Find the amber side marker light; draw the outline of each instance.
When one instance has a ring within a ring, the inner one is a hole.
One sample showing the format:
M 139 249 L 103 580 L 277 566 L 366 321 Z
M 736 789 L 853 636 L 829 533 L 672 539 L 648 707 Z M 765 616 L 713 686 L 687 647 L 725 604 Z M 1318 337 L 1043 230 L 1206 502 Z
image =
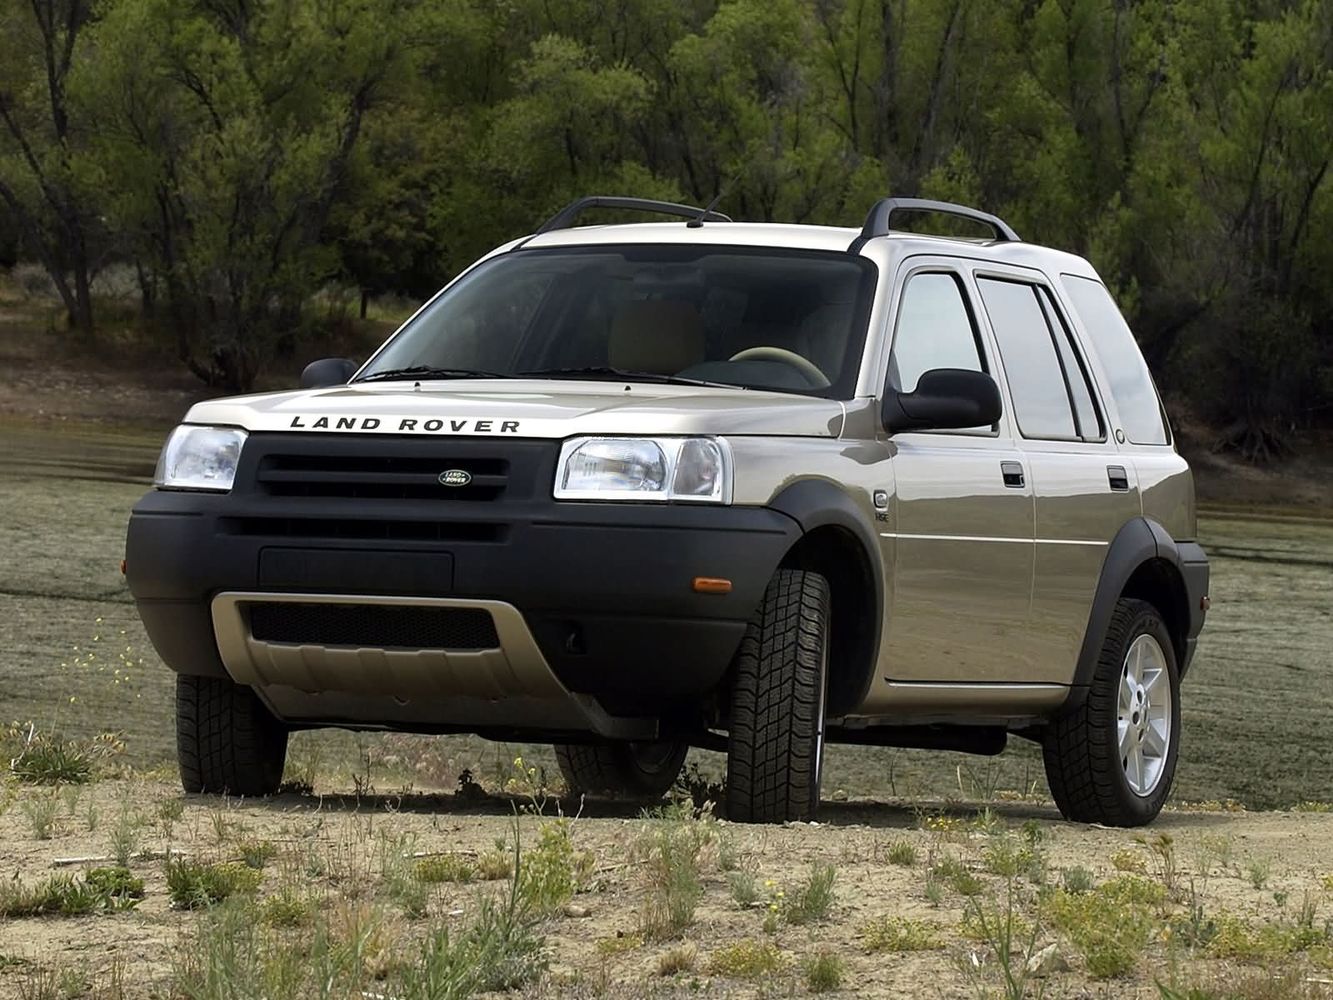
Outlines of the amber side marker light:
M 121 575 L 125 575 L 127 568 L 127 560 L 122 559 L 120 563 L 120 571 Z
M 692 587 L 695 592 L 706 594 L 729 594 L 732 590 L 732 582 L 728 579 L 704 577 L 697 577 L 693 579 Z
M 1202 611 L 1208 611 L 1211 606 L 1211 597 L 1206 595 L 1201 598 L 1200 606 Z

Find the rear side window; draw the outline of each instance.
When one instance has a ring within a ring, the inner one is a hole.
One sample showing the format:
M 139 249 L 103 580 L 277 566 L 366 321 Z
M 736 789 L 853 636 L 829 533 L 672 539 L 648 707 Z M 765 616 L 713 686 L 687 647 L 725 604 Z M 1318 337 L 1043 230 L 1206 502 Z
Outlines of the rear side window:
M 922 373 L 933 369 L 948 368 L 985 372 L 974 326 L 957 277 L 947 273 L 918 273 L 909 278 L 904 288 L 891 361 L 891 370 L 898 388 L 904 392 L 913 392 Z
M 1041 298 L 1045 291 L 1030 284 L 979 277 L 978 284 L 998 345 L 1012 395 L 1015 417 L 1021 434 L 1026 438 L 1072 440 L 1101 437 L 1095 416 L 1085 416 L 1093 406 L 1081 367 L 1070 368 L 1057 342 L 1065 337 L 1062 324 L 1051 324 L 1050 305 Z
M 1138 444 L 1164 445 L 1170 442 L 1169 432 L 1151 376 L 1133 335 L 1106 288 L 1098 281 L 1067 274 L 1061 276 L 1064 286 L 1100 360 L 1109 380 L 1109 390 L 1116 403 L 1122 427 L 1129 441 Z

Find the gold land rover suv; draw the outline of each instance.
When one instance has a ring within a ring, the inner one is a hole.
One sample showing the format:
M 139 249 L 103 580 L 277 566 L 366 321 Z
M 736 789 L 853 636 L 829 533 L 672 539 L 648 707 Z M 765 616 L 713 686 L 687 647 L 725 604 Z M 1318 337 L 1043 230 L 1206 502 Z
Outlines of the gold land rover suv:
M 674 783 L 690 746 L 727 752 L 726 815 L 766 823 L 815 815 L 825 741 L 999 753 L 1010 735 L 1040 742 L 1053 799 L 1068 819 L 1126 826 L 1151 822 L 1167 797 L 1178 759 L 1181 686 L 1208 608 L 1206 556 L 1196 541 L 1194 489 L 1139 348 L 1107 289 L 1085 259 L 1023 242 L 1003 220 L 962 206 L 908 199 L 880 200 L 859 229 L 733 222 L 713 210 L 636 199 L 587 197 L 468 268 L 419 310 L 363 365 L 332 358 L 308 366 L 301 389 L 197 404 L 164 445 L 153 490 L 135 508 L 128 528 L 127 576 L 148 634 L 177 679 L 178 758 L 185 790 L 261 796 L 279 787 L 289 732 L 319 726 L 550 741 L 572 793 L 658 798 Z M 900 212 L 978 226 L 985 238 L 925 236 L 890 229 Z M 681 221 L 574 226 L 590 208 L 655 212 Z

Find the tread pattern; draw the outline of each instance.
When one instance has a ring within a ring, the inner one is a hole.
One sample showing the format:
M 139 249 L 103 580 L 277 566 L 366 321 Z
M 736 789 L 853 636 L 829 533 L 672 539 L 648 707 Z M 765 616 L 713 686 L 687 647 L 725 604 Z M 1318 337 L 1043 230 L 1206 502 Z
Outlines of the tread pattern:
M 177 755 L 183 789 L 189 793 L 211 793 L 262 797 L 276 792 L 282 780 L 288 737 L 287 731 L 270 713 L 250 688 L 223 678 L 178 675 L 176 697 Z
M 639 800 L 658 800 L 674 785 L 689 749 L 687 744 L 682 743 L 677 745 L 663 767 L 650 771 L 640 766 L 633 747 L 623 744 L 580 745 L 557 744 L 553 747 L 560 771 L 571 794 L 582 794 Z
M 818 805 L 822 731 L 829 592 L 827 581 L 817 573 L 791 569 L 778 570 L 767 590 L 757 619 L 750 625 L 737 653 L 730 723 L 727 786 L 727 818 L 743 822 L 777 822 L 811 819 Z
M 1072 821 L 1122 827 L 1141 826 L 1154 820 L 1170 791 L 1179 743 L 1179 691 L 1174 652 L 1158 610 L 1146 601 L 1121 598 L 1113 612 L 1088 694 L 1081 707 L 1050 722 L 1043 743 L 1044 766 L 1051 793 L 1063 817 Z M 1159 637 L 1169 664 L 1175 713 L 1167 770 L 1155 792 L 1144 800 L 1128 789 L 1119 755 L 1116 726 L 1118 689 L 1125 651 L 1135 637 L 1148 631 Z

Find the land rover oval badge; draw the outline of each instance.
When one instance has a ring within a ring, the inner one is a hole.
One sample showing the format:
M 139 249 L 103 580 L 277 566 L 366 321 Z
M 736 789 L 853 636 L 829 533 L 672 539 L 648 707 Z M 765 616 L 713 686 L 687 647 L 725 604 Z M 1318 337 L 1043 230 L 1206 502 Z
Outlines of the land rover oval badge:
M 467 486 L 472 480 L 472 475 L 465 470 L 457 469 L 451 469 L 443 472 L 438 476 L 438 482 L 442 485 L 450 487 L 460 487 Z

